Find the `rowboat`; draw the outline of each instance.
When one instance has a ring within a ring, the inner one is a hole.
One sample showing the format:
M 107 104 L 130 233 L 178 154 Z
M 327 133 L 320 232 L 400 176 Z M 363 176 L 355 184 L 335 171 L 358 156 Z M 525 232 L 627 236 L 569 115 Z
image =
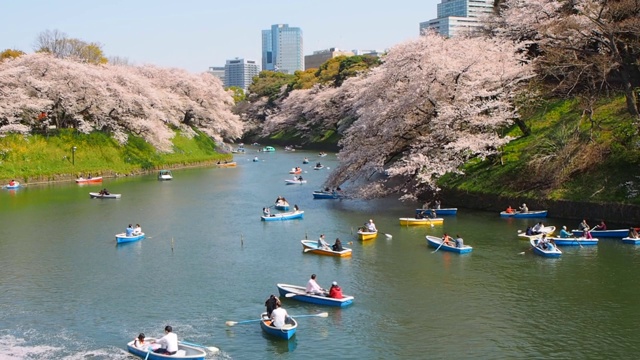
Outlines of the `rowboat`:
M 462 254 L 469 253 L 474 249 L 468 245 L 463 245 L 462 247 L 458 247 L 445 244 L 442 245 L 443 239 L 438 237 L 427 235 L 426 238 L 428 245 L 434 248 L 446 251 Z
M 259 158 L 258 157 L 254 157 L 252 161 L 255 162 L 259 162 Z
M 298 325 L 296 319 L 290 318 L 293 324 L 285 324 L 282 328 L 278 328 L 271 326 L 271 320 L 268 318 L 266 313 L 262 313 L 261 316 L 260 326 L 263 331 L 268 334 L 274 336 L 288 340 L 295 334 Z
M 98 192 L 89 192 L 90 198 L 94 198 L 111 199 L 117 199 L 121 198 L 121 194 L 101 194 Z
M 133 242 L 141 240 L 145 238 L 145 234 L 144 233 L 128 236 L 124 233 L 120 233 L 115 235 L 117 243 L 118 244 Z
M 323 168 L 325 166 L 321 165 L 317 165 L 312 169 L 317 170 L 319 170 Z
M 295 148 L 291 146 L 285 146 L 284 149 L 286 151 L 291 151 L 291 152 L 295 151 Z
M 10 189 L 16 189 L 20 187 L 21 186 L 19 182 L 15 181 L 14 180 L 13 184 L 8 184 L 4 186 L 3 187 L 3 188 Z
M 263 146 L 262 152 L 275 152 L 275 148 L 271 146 L 265 146 L 264 148 Z
M 538 218 L 547 217 L 547 210 L 540 210 L 536 211 L 520 212 L 518 211 L 510 213 L 503 211 L 500 214 L 501 217 L 525 218 Z
M 598 244 L 599 239 L 595 238 L 573 237 L 568 238 L 552 237 L 546 237 L 551 241 L 553 241 L 556 245 L 561 246 L 593 246 Z
M 300 174 L 302 173 L 302 169 L 300 168 L 292 168 L 289 172 L 289 174 Z
M 172 180 L 173 178 L 172 174 L 170 170 L 160 170 L 158 174 L 158 180 L 162 180 L 163 181 L 168 180 Z
M 306 158 L 303 159 L 303 164 L 308 164 L 309 162 L 310 161 Z
M 275 204 L 275 208 L 278 210 L 286 211 L 289 210 L 290 205 L 289 204 L 287 201 L 277 201 Z
M 303 184 L 307 183 L 307 180 L 291 179 L 285 179 L 285 182 L 287 185 L 292 184 Z
M 326 296 L 307 294 L 305 286 L 300 286 L 285 284 L 276 284 L 281 297 L 291 298 L 298 301 L 310 303 L 318 305 L 322 305 L 340 307 L 345 307 L 353 303 L 354 296 L 344 295 L 342 299 L 331 298 Z
M 378 233 L 378 231 L 373 232 L 365 231 L 364 231 L 360 229 L 357 231 L 358 237 L 358 239 L 364 241 L 371 240 L 377 237 Z
M 335 251 L 330 248 L 328 249 L 318 248 L 318 240 L 301 240 L 302 245 L 305 253 L 307 252 L 321 255 L 341 257 L 347 257 L 352 255 L 352 249 L 344 247 L 342 251 Z
M 605 230 L 590 230 L 591 236 L 599 238 L 622 238 L 627 237 L 629 233 L 629 228 L 625 229 Z M 573 229 L 572 232 L 574 236 L 580 236 L 584 235 L 582 230 Z
M 536 246 L 539 240 L 537 239 L 530 239 L 530 243 L 535 254 L 545 257 L 551 257 L 556 258 L 561 256 L 562 252 L 554 245 L 550 243 L 547 243 L 547 249 L 541 249 L 540 247 Z
M 547 235 L 551 235 L 554 231 L 555 233 L 556 227 L 554 226 L 545 226 L 541 229 L 540 230 L 540 234 L 528 235 L 524 232 L 521 232 L 519 229 L 518 237 L 524 238 L 528 240 L 531 239 L 536 239 L 540 238 L 543 234 Z
M 327 156 L 327 153 L 321 152 L 317 155 L 320 157 L 324 157 Z
M 135 339 L 127 343 L 127 348 L 130 353 L 144 359 L 150 360 L 175 359 L 204 360 L 207 355 L 207 353 L 201 348 L 184 344 L 180 342 L 178 344 L 178 351 L 173 355 L 154 353 L 153 350 L 149 351 L 149 346 L 154 347 L 151 345 L 141 348 L 137 348 L 134 344 Z M 145 341 L 150 343 L 156 340 L 155 338 L 146 338 Z
M 80 177 L 75 180 L 75 182 L 79 184 L 96 183 L 102 182 L 103 178 L 102 177 L 98 177 L 86 178 Z
M 232 150 L 232 153 L 245 153 L 246 151 L 247 150 L 243 147 L 240 147 L 234 150 Z
M 423 225 L 439 225 L 443 224 L 444 220 L 443 218 L 424 218 L 420 219 L 414 218 L 399 218 L 400 224 L 400 225 L 404 226 Z
M 334 199 L 343 198 L 344 196 L 338 192 L 334 191 L 313 191 L 313 198 L 316 199 Z
M 640 245 L 640 238 L 638 238 L 625 237 L 621 239 L 624 244 L 636 245 Z
M 295 219 L 302 219 L 304 214 L 304 211 L 295 211 L 291 212 L 288 212 L 275 214 L 265 215 L 261 216 L 261 220 L 264 221 L 279 221 Z
M 222 168 L 232 167 L 236 167 L 237 165 L 237 163 L 235 162 L 226 162 L 224 163 L 217 163 L 216 166 Z
M 440 209 L 416 209 L 416 216 L 420 216 L 425 217 L 429 216 L 433 213 L 431 212 L 434 211 L 436 215 L 442 216 L 457 215 L 457 208 L 442 208 Z

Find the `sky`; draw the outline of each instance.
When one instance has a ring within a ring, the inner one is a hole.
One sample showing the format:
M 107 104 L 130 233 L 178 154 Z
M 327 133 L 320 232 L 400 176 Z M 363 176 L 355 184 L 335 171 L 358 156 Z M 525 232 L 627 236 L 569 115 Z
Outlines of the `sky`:
M 101 44 L 105 57 L 116 56 L 126 59 L 133 65 L 152 64 L 159 66 L 182 68 L 194 73 L 206 71 L 210 66 L 224 66 L 225 62 L 236 57 L 261 61 L 261 31 L 268 29 L 274 24 L 285 24 L 303 29 L 304 55 L 333 47 L 346 50 L 383 50 L 419 36 L 419 23 L 436 17 L 436 5 L 440 0 L 398 0 L 394 1 L 330 0 L 311 1 L 297 0 L 154 0 L 109 0 L 105 1 L 69 0 L 0 0 L 0 50 L 14 49 L 33 54 L 35 39 L 45 30 L 58 30 L 73 38 Z

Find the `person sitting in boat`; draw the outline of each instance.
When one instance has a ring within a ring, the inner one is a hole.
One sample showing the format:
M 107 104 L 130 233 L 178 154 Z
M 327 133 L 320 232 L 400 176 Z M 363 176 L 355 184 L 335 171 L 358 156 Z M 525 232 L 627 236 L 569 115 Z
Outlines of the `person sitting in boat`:
M 567 231 L 567 227 L 566 226 L 562 226 L 562 228 L 559 234 L 560 237 L 563 238 L 567 238 L 572 237 L 572 234 Z
M 367 228 L 368 232 L 377 232 L 377 229 L 372 219 L 370 219 L 369 222 L 365 223 L 365 227 Z
M 285 324 L 292 323 L 290 317 L 285 309 L 281 307 L 280 301 L 278 301 L 275 308 L 272 312 L 270 317 L 272 321 L 271 326 L 277 328 L 282 328 Z
M 590 227 L 586 221 L 586 219 L 583 219 L 583 220 L 579 225 L 578 229 L 582 231 L 583 233 L 583 235 L 582 236 L 588 239 L 591 239 L 592 237 L 590 230 Z
M 442 238 L 442 242 L 444 245 L 451 246 L 455 245 L 455 244 L 452 240 L 450 236 L 446 233 L 445 232 Z
M 329 297 L 337 299 L 342 299 L 343 297 L 342 291 L 337 282 L 335 281 L 333 281 L 331 286 L 329 290 Z
M 535 224 L 531 230 L 532 230 L 532 234 L 535 235 L 541 234 L 544 229 L 544 226 L 542 222 L 537 222 L 539 223 Z
M 264 216 L 268 216 L 270 215 L 270 211 L 269 207 L 264 207 L 263 210 L 263 214 Z
M 142 232 L 140 224 L 136 224 L 136 225 L 133 231 L 133 235 L 138 235 L 142 234 Z
M 92 179 L 92 177 L 91 173 L 89 173 L 87 179 Z
M 629 230 L 628 237 L 631 238 L 638 238 L 639 236 L 639 235 L 636 229 L 632 227 Z
M 541 249 L 545 250 L 547 249 L 549 244 L 549 240 L 547 239 L 546 234 L 543 234 L 541 238 L 539 240 L 537 244 L 537 246 Z
M 510 206 L 508 206 L 508 208 L 504 211 L 509 214 L 514 213 L 514 209 Z
M 307 283 L 306 288 L 306 293 L 315 295 L 319 295 L 326 296 L 326 290 L 319 286 L 319 285 L 316 281 L 316 274 L 312 274 L 311 277 Z
M 607 230 L 606 224 L 605 223 L 603 219 L 599 224 L 595 226 L 593 230 Z
M 143 349 L 146 350 L 149 346 L 149 344 L 145 342 L 145 335 L 144 333 L 140 333 L 133 343 L 133 346 L 139 349 Z
M 298 176 L 296 180 L 301 181 L 303 181 L 304 180 L 302 176 Z
M 527 213 L 528 211 L 528 206 L 527 208 L 526 203 L 523 203 L 522 206 L 519 207 L 519 211 L 523 213 Z
M 131 225 L 130 223 L 126 229 L 125 233 L 127 237 L 128 237 L 132 236 L 133 232 L 134 228 L 133 230 L 132 223 Z
M 178 339 L 176 334 L 172 332 L 172 326 L 167 325 L 164 330 L 165 334 L 163 337 L 155 341 L 154 343 L 160 344 L 160 348 L 154 350 L 153 352 L 156 353 L 168 355 L 174 355 L 178 350 Z
M 322 166 L 320 162 L 318 162 L 315 167 L 321 167 Z
M 344 249 L 342 245 L 341 240 L 338 238 L 336 238 L 335 242 L 332 246 L 332 250 L 335 251 L 343 251 Z
M 323 234 L 321 234 L 318 240 L 317 244 L 317 248 L 320 249 L 328 250 L 330 249 L 329 245 L 325 240 L 325 235 Z
M 456 247 L 458 248 L 462 248 L 464 244 L 463 238 L 461 238 L 459 234 L 456 234 L 455 243 Z
M 441 207 L 441 202 L 439 200 L 435 200 L 435 203 L 434 208 L 436 209 L 440 209 Z
M 10 186 L 15 186 L 15 181 L 13 178 L 9 183 Z
M 271 317 L 273 311 L 276 307 L 276 304 L 280 302 L 280 301 L 276 296 L 272 294 L 265 302 L 267 316 L 270 317 Z
M 297 212 L 299 211 L 299 208 L 297 204 L 294 204 L 294 211 Z
M 525 232 L 526 235 L 529 236 L 534 235 L 532 229 L 532 227 L 530 226 L 528 226 Z

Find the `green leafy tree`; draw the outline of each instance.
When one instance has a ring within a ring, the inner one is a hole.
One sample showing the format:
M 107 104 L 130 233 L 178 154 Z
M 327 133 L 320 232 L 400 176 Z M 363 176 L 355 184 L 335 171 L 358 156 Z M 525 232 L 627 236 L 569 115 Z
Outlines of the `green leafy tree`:
M 262 71 L 258 76 L 254 77 L 253 82 L 248 89 L 250 93 L 254 94 L 260 97 L 264 96 L 268 97 L 270 102 L 274 101 L 278 98 L 282 91 L 282 86 L 289 86 L 296 80 L 296 76 L 272 71 Z
M 244 89 L 240 87 L 236 86 L 232 86 L 225 89 L 231 91 L 233 95 L 234 103 L 237 104 L 245 100 L 246 99 L 246 95 Z
M 316 84 L 320 81 L 318 79 L 316 76 L 316 69 L 309 69 L 304 71 L 296 71 L 295 73 L 296 79 L 291 86 L 293 90 L 308 89 L 312 88 Z

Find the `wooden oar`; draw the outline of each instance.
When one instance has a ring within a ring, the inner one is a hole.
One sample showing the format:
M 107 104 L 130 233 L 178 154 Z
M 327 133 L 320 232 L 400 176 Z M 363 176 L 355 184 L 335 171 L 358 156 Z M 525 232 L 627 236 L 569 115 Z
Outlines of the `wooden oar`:
M 441 243 L 437 248 L 436 250 L 431 253 L 433 253 L 437 252 L 444 243 L 446 241 L 443 239 L 442 238 Z
M 388 238 L 391 239 L 393 236 L 392 235 L 387 233 L 382 232 L 380 232 Z
M 206 349 L 212 352 L 213 353 L 217 353 L 221 350 L 220 349 L 214 346 L 206 346 L 198 344 L 188 342 L 184 341 L 180 341 L 182 344 Z

